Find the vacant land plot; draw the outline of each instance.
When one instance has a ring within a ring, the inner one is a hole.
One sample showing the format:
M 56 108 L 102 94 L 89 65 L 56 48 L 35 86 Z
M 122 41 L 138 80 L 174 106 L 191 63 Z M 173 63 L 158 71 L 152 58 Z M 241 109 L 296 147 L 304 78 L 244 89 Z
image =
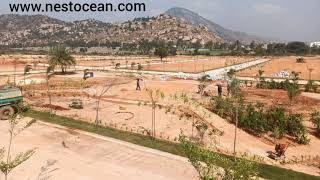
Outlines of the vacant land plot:
M 76 61 L 78 66 L 114 66 L 118 63 L 123 66 L 131 67 L 132 62 L 136 64 L 159 63 L 161 58 L 153 56 L 105 56 L 83 55 L 73 55 Z M 10 55 L 0 55 L 0 71 L 14 71 L 14 64 L 16 64 L 16 70 L 23 70 L 23 68 L 26 64 L 33 65 L 35 69 L 39 63 L 47 63 L 48 57 L 47 55 L 31 55 L 15 54 Z M 164 59 L 165 62 L 184 61 L 196 59 L 192 56 L 180 56 L 171 56 Z M 197 60 L 206 60 L 209 58 L 205 56 L 197 56 Z
M 183 62 L 165 63 L 146 65 L 144 66 L 144 70 L 151 71 L 175 72 L 196 73 L 198 73 L 224 67 L 238 64 L 250 61 L 253 59 L 249 57 L 209 57 L 206 59 L 198 59 L 196 58 L 191 61 Z
M 190 164 L 185 160 L 163 155 L 141 147 L 130 146 L 125 143 L 119 143 L 105 139 L 84 135 L 73 131 L 56 128 L 39 123 L 35 123 L 16 137 L 13 145 L 12 154 L 36 148 L 36 153 L 28 160 L 12 172 L 9 178 L 13 180 L 38 179 L 82 179 L 84 180 L 93 179 L 97 180 L 110 179 L 124 180 L 129 179 L 136 179 L 173 180 L 193 180 L 197 179 L 197 174 Z M 0 121 L 0 144 L 3 145 L 7 144 L 8 136 L 8 123 L 5 121 Z M 1 173 L 0 180 L 3 177 Z
M 309 80 L 311 74 L 311 79 L 314 80 L 320 80 L 320 57 L 318 56 L 316 57 L 306 57 L 305 59 L 305 63 L 297 63 L 296 61 L 296 57 L 283 57 L 277 58 L 263 65 L 261 65 L 248 69 L 242 71 L 236 74 L 239 76 L 250 77 L 256 77 L 258 73 L 259 69 L 264 71 L 264 77 L 276 78 L 280 78 L 282 74 L 287 74 L 284 72 L 288 72 L 289 74 L 293 71 L 298 72 L 300 72 L 300 78 L 305 80 Z

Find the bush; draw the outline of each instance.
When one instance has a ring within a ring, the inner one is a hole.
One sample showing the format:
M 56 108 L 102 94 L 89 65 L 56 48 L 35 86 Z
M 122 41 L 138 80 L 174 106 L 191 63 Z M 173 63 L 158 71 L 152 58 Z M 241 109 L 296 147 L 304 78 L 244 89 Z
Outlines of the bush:
M 246 105 L 246 106 L 241 103 L 238 109 L 238 116 L 239 120 L 238 122 L 238 126 L 248 132 L 257 136 L 261 136 L 263 134 L 267 132 L 274 132 L 275 138 L 282 138 L 286 134 L 290 135 L 296 138 L 296 141 L 301 144 L 308 144 L 309 140 L 306 135 L 306 130 L 302 123 L 303 116 L 300 114 L 292 114 L 287 116 L 285 108 L 275 106 L 269 108 L 265 110 L 263 104 L 259 103 L 255 105 L 251 104 Z M 230 99 L 214 98 L 213 107 L 212 111 L 220 116 L 224 118 L 228 118 L 233 123 L 235 123 L 234 119 L 235 115 L 235 107 Z M 320 123 L 318 118 L 315 123 Z M 316 115 L 313 116 L 316 117 Z M 318 129 L 320 125 L 319 124 Z
M 299 88 L 297 84 L 289 84 L 287 87 L 287 94 L 290 101 L 291 104 L 292 102 L 300 93 L 300 92 Z
M 312 91 L 316 93 L 317 92 L 317 88 L 318 88 L 316 84 L 315 85 L 315 81 L 311 80 L 309 80 L 307 84 L 303 87 L 305 87 L 305 92 L 312 92 Z
M 296 57 L 296 62 L 299 63 L 305 63 L 304 57 L 298 57 L 297 59 Z
M 268 81 L 261 81 L 257 84 L 257 88 L 264 89 L 282 89 L 286 90 L 287 86 L 288 86 L 289 82 L 288 80 L 282 82 L 278 82 L 274 81 L 274 80 L 273 78 L 270 82 Z
M 305 127 L 303 126 L 302 121 L 303 120 L 302 117 L 303 117 L 302 114 L 291 114 L 290 116 L 289 114 L 287 128 L 288 134 L 293 136 L 296 137 L 296 141 L 300 144 L 308 144 L 310 140 L 308 138 L 306 135 Z
M 230 102 L 230 99 L 224 99 L 220 97 L 216 97 L 212 100 L 214 100 L 213 108 L 212 111 L 220 116 L 224 118 L 230 117 L 232 114 L 231 109 L 232 111 L 233 107 L 231 100 Z
M 287 121 L 285 113 L 285 109 L 281 107 L 271 107 L 268 111 L 267 109 L 266 115 L 268 130 L 273 130 L 277 128 L 278 129 L 279 137 L 280 138 L 282 138 L 286 132 L 286 121 Z
M 310 122 L 311 121 L 316 128 L 316 131 L 319 136 L 320 136 L 320 112 L 318 111 L 314 112 L 311 114 Z
M 255 106 L 251 104 L 250 104 L 246 107 L 246 111 L 244 116 L 243 117 L 245 118 L 241 118 L 239 123 L 241 127 L 243 127 L 247 129 L 253 133 L 259 136 L 264 133 L 265 133 L 267 129 L 266 125 L 267 123 L 265 117 L 264 119 L 263 111 L 257 111 Z

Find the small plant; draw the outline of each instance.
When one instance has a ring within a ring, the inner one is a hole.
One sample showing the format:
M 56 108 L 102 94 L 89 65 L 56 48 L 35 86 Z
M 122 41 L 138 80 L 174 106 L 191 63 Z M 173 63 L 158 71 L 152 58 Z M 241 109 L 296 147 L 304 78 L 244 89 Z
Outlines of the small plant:
M 120 63 L 116 63 L 115 68 L 115 69 L 119 69 L 121 65 Z
M 312 91 L 316 93 L 317 91 L 317 87 L 318 89 L 317 85 L 316 85 L 314 80 L 309 80 L 307 84 L 303 87 L 305 87 L 305 92 L 312 92 Z
M 138 65 L 138 69 L 139 71 L 143 69 L 143 66 L 139 63 Z
M 297 57 L 296 60 L 297 63 L 305 63 L 305 61 L 304 57 L 300 56 L 302 57 Z
M 208 84 L 211 80 L 210 76 L 206 74 L 207 75 L 204 75 L 198 79 L 199 83 L 198 88 L 198 92 L 200 95 L 204 95 L 204 92 L 206 88 L 208 85 Z
M 314 112 L 311 114 L 310 122 L 311 121 L 316 128 L 316 131 L 319 136 L 320 136 L 320 112 L 318 111 Z
M 204 137 L 205 133 L 208 129 L 208 125 L 204 123 L 197 123 L 195 126 L 198 132 L 199 136 L 201 142 L 203 142 Z
M 294 84 L 289 84 L 287 87 L 287 93 L 290 103 L 291 105 L 292 103 L 297 96 L 301 93 L 298 86 Z
M 22 111 L 19 107 L 18 112 L 10 117 L 9 122 L 9 144 L 6 151 L 5 152 L 5 148 L 0 148 L 0 171 L 4 174 L 5 178 L 5 180 L 7 180 L 9 175 L 12 171 L 13 170 L 21 164 L 26 161 L 35 153 L 34 149 L 29 150 L 25 152 L 19 153 L 13 159 L 11 153 L 12 153 L 13 143 L 14 138 L 24 130 L 32 125 L 35 121 L 34 119 L 29 122 L 23 127 L 19 130 L 17 126 L 22 117 L 21 115 Z M 4 156 L 4 153 L 7 153 L 7 156 Z

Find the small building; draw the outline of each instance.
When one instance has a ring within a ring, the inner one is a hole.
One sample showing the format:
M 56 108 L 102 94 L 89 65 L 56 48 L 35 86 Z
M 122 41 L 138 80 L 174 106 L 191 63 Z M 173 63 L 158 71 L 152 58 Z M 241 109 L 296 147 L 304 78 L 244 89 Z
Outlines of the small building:
M 311 44 L 310 42 L 310 47 L 320 47 L 320 42 L 312 42 Z

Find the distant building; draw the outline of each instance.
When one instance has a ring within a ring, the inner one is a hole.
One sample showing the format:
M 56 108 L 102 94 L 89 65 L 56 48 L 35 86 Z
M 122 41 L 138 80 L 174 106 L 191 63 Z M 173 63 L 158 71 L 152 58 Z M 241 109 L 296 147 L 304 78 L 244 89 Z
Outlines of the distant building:
M 311 44 L 310 42 L 310 47 L 320 47 L 320 42 L 312 42 Z

